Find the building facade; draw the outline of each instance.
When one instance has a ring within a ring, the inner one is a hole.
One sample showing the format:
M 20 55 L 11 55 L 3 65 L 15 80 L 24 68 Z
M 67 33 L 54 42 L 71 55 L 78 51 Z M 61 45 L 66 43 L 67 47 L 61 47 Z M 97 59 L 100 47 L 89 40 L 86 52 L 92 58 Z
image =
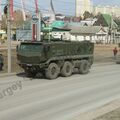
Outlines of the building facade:
M 92 12 L 92 7 L 91 0 L 76 0 L 76 15 L 77 17 L 82 16 L 83 16 L 83 15 L 85 11 Z
M 92 0 L 76 0 L 76 15 L 77 17 L 82 16 L 83 16 L 84 12 L 87 11 L 94 14 L 95 15 L 99 14 L 97 13 L 108 14 L 113 15 L 117 17 L 120 17 L 120 6 L 103 6 L 101 5 L 93 6 Z
M 120 15 L 120 7 L 116 6 L 105 6 L 97 5 L 99 6 L 94 6 L 93 9 L 93 14 L 96 15 L 99 13 L 108 14 L 113 15 L 117 17 L 119 17 Z

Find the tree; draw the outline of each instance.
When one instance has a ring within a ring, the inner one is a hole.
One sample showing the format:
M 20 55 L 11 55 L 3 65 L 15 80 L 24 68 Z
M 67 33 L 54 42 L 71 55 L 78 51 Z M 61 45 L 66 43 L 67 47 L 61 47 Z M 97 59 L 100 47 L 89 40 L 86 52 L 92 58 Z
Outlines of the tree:
M 6 15 L 3 15 L 2 18 L 1 25 L 1 29 L 5 30 L 7 33 L 7 20 Z
M 13 26 L 16 27 L 17 27 L 23 24 L 24 22 L 22 12 L 21 10 L 16 10 L 15 12 L 14 10 L 14 15 Z
M 84 19 L 83 17 L 84 20 L 88 18 L 93 18 L 94 17 L 93 14 L 87 11 L 85 11 L 83 15 Z

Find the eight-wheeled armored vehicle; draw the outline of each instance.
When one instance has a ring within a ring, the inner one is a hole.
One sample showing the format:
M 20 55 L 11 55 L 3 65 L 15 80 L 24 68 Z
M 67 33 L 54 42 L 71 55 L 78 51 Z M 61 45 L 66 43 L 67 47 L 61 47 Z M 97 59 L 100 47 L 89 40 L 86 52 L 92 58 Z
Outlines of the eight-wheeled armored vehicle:
M 24 70 L 27 75 L 30 75 L 35 76 L 38 72 L 42 73 L 49 79 L 54 79 L 58 77 L 60 75 L 65 77 L 69 76 L 73 73 L 73 69 L 78 67 L 79 73 L 84 74 L 88 73 L 90 68 L 93 63 L 93 58 L 94 44 L 88 41 L 52 41 L 52 40 L 49 42 L 21 42 L 21 44 L 17 46 L 17 55 L 18 63 Z

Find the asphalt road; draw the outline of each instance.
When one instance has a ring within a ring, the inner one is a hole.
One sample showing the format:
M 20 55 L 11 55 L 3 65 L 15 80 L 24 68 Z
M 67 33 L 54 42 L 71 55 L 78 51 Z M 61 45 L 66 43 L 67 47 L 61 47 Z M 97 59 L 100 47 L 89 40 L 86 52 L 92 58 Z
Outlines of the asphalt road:
M 75 74 L 70 77 L 65 78 L 63 77 L 59 77 L 59 78 L 55 80 L 37 79 L 30 79 L 23 76 L 17 76 L 1 77 L 0 80 L 0 120 L 68 120 L 72 118 L 73 118 L 81 113 L 86 112 L 95 108 L 97 108 L 109 102 L 118 98 L 120 98 L 120 65 L 114 64 L 102 64 L 98 65 L 94 65 L 90 71 L 90 73 L 86 75 L 83 75 Z

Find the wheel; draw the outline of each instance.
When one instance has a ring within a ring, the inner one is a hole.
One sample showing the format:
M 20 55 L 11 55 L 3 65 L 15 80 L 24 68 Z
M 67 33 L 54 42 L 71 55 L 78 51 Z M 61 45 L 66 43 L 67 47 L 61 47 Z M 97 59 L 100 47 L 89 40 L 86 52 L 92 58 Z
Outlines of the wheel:
M 88 61 L 86 60 L 81 60 L 81 61 L 80 65 L 78 69 L 79 69 L 79 73 L 82 74 L 87 74 L 89 71 L 90 65 Z
M 71 75 L 73 71 L 73 67 L 71 63 L 67 61 L 68 62 L 65 62 L 61 70 L 61 75 L 65 77 L 67 77 Z
M 3 68 L 3 65 L 4 64 L 0 63 L 0 72 Z
M 46 78 L 50 79 L 54 79 L 57 78 L 60 72 L 60 69 L 56 63 L 51 63 L 47 69 L 45 70 L 45 74 Z

